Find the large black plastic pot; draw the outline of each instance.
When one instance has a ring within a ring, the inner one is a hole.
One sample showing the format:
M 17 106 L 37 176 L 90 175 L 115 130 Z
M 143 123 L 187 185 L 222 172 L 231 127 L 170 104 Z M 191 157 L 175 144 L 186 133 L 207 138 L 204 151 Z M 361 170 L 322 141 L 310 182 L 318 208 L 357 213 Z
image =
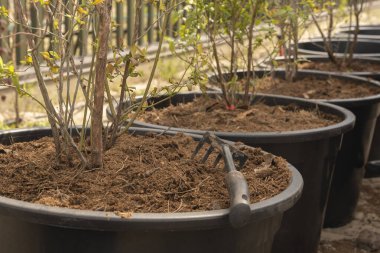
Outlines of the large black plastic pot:
M 281 227 L 275 238 L 272 252 L 312 253 L 317 251 L 331 180 L 337 153 L 340 148 L 341 141 L 344 133 L 352 129 L 354 122 L 354 115 L 349 111 L 339 107 L 311 101 L 280 96 L 268 96 L 258 95 L 254 97 L 253 102 L 260 101 L 273 105 L 283 105 L 296 104 L 303 108 L 317 108 L 321 111 L 331 113 L 340 116 L 343 120 L 338 124 L 318 129 L 282 132 L 215 132 L 215 134 L 225 139 L 242 142 L 248 145 L 260 147 L 267 151 L 285 158 L 300 171 L 305 183 L 302 197 L 293 208 L 285 213 Z M 156 108 L 165 107 L 171 104 L 177 104 L 191 101 L 203 93 L 181 93 L 175 95 L 170 99 L 158 104 Z M 166 130 L 169 127 L 135 121 L 135 125 Z M 170 128 L 169 129 L 176 131 L 200 134 L 205 132 L 194 129 Z M 208 96 L 215 96 L 221 93 L 209 92 Z
M 355 56 L 366 57 L 380 57 L 380 41 L 373 40 L 367 39 L 361 39 L 359 38 L 356 45 L 354 52 Z M 301 56 L 302 54 L 321 55 L 326 56 L 327 54 L 324 47 L 323 39 L 319 38 L 315 38 L 310 40 L 301 42 L 298 43 L 298 52 Z M 343 36 L 344 37 L 336 37 L 332 39 L 332 45 L 333 49 L 337 56 L 342 56 L 346 52 L 349 45 L 352 42 Z
M 367 163 L 376 122 L 380 112 L 380 94 L 363 98 L 319 100 L 341 106 L 353 112 L 356 117 L 356 121 L 354 129 L 346 134 L 343 140 L 341 150 L 338 154 L 335 171 L 331 187 L 324 225 L 326 227 L 336 227 L 344 225 L 352 220 L 359 196 L 361 183 L 364 173 L 364 167 Z M 348 80 L 362 86 L 363 83 L 379 86 L 378 82 L 373 81 L 363 78 L 342 74 L 308 70 L 300 70 L 298 73 L 298 78 L 302 78 L 311 75 L 317 78 L 324 79 L 332 77 Z M 284 78 L 285 73 L 283 70 L 274 72 L 277 77 Z M 256 71 L 257 76 L 264 75 L 265 71 Z
M 262 252 L 266 253 L 270 251 L 274 235 L 279 228 L 284 211 L 293 206 L 301 194 L 303 183 L 301 175 L 289 163 L 289 169 L 292 175 L 290 184 L 286 190 L 271 198 L 251 205 L 251 215 L 249 223 L 243 227 L 238 229 L 231 228 L 228 218 L 228 209 L 198 212 L 176 213 L 135 213 L 129 218 L 122 218 L 114 213 L 108 212 L 78 210 L 46 206 L 0 197 L 0 252 L 9 253 L 115 253 L 135 252 L 144 253 L 158 252 L 167 253 L 183 252 L 188 253 L 201 252 L 205 253 L 216 252 L 228 253 L 235 252 Z M 51 131 L 47 129 L 26 129 L 28 130 L 5 131 L 0 134 L 0 143 L 5 144 L 30 140 L 51 135 Z M 162 131 L 132 128 L 131 132 L 138 134 L 143 134 L 147 132 L 162 132 Z

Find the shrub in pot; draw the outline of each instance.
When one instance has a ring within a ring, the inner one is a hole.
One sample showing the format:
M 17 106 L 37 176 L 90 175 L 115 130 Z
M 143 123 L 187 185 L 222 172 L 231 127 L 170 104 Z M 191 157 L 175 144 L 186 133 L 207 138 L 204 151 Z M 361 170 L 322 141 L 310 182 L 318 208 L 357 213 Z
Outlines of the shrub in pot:
M 119 198 L 128 196 L 137 203 L 136 208 L 141 207 L 141 195 L 145 190 L 127 194 L 130 189 L 138 188 L 143 178 L 156 172 L 151 168 L 131 176 L 139 181 L 131 185 L 123 176 L 133 170 L 129 166 L 132 160 L 127 155 L 114 174 L 119 176 L 118 181 L 108 180 L 109 188 L 120 183 L 120 195 L 111 197 L 106 187 L 96 199 L 92 194 L 83 198 L 90 201 L 106 200 L 92 207 L 93 211 L 63 208 L 68 203 L 80 209 L 81 197 L 71 197 L 74 187 L 83 193 L 90 189 L 97 190 L 104 182 L 106 163 L 115 162 L 112 158 L 105 161 L 105 151 L 120 143 L 115 152 L 123 150 L 125 142 L 119 140 L 127 130 L 120 127 L 123 122 L 121 112 L 110 105 L 114 115 L 112 126 L 103 131 L 102 116 L 104 96 L 111 102 L 108 81 L 121 72 L 122 78 L 120 102 L 124 102 L 129 90 L 126 84 L 129 77 L 136 75 L 135 67 L 145 59 L 143 49 L 138 48 L 137 43 L 139 37 L 138 26 L 140 15 L 136 15 L 133 42 L 128 53 L 107 64 L 108 42 L 111 25 L 112 0 L 89 1 L 82 4 L 71 2 L 73 8 L 66 8 L 66 1 L 40 1 L 30 3 L 34 9 L 44 9 L 52 22 L 52 34 L 55 38 L 51 51 L 40 51 L 38 46 L 44 36 L 45 29 L 29 26 L 24 7 L 19 0 L 14 2 L 17 15 L 8 17 L 10 22 L 14 21 L 23 28 L 30 50 L 25 62 L 34 68 L 43 101 L 38 101 L 46 111 L 51 128 L 1 132 L 0 137 L 1 176 L 9 180 L 2 185 L 2 195 L 8 195 L 0 198 L 0 250 L 6 252 L 123 252 L 129 251 L 149 252 L 153 250 L 159 252 L 233 252 L 270 251 L 273 236 L 281 221 L 282 212 L 294 204 L 302 190 L 302 178 L 289 164 L 290 185 L 279 194 L 254 206 L 250 205 L 249 222 L 235 229 L 228 220 L 231 210 L 214 206 L 215 211 L 174 213 L 182 208 L 181 203 L 170 213 L 137 214 L 128 212 L 129 208 L 104 212 L 108 205 L 117 202 Z M 93 44 L 96 54 L 92 65 L 89 79 L 85 78 L 80 67 L 71 66 L 78 80 L 73 97 L 63 95 L 64 85 L 71 71 L 68 65 L 72 64 L 72 36 L 77 29 L 88 29 L 94 17 L 97 23 L 97 43 Z M 144 98 L 148 95 L 150 85 L 157 65 L 170 12 L 173 8 L 173 1 L 163 1 L 160 6 L 163 20 L 160 40 Z M 40 67 L 41 61 L 45 62 L 52 76 L 56 75 L 58 104 L 56 108 L 49 93 Z M 73 115 L 77 94 L 81 89 L 86 99 L 82 128 L 77 128 Z M 5 64 L 1 61 L 1 76 L 17 80 L 17 74 L 12 63 Z M 172 192 L 161 192 L 164 196 L 180 194 L 187 182 L 170 174 L 168 184 L 179 182 L 180 186 Z M 146 157 L 139 146 L 131 149 L 140 164 Z M 85 114 L 91 114 L 89 138 L 86 140 L 86 129 L 89 118 Z M 92 175 L 97 175 L 90 186 L 81 185 Z M 12 86 L 21 94 L 28 95 L 15 81 Z M 16 193 L 16 189 L 26 194 L 38 193 L 33 198 L 29 195 L 24 198 Z M 64 170 L 69 170 L 69 181 L 62 183 Z M 141 13 L 142 1 L 136 1 L 136 13 Z M 17 175 L 23 178 L 19 184 L 10 184 Z M 168 142 L 166 147 L 176 149 L 176 142 Z M 37 185 L 27 181 L 41 173 L 37 178 Z M 40 139 L 35 142 L 30 141 L 51 135 L 53 140 Z M 3 5 L 1 15 L 11 15 Z M 64 18 L 68 18 L 69 27 L 62 26 Z M 37 166 L 44 159 L 50 161 L 44 166 Z M 54 178 L 59 180 L 55 187 L 50 185 Z M 146 133 L 146 130 L 132 129 L 133 132 Z M 184 190 L 189 193 L 199 188 L 195 187 Z M 34 162 L 28 162 L 33 150 Z M 176 159 L 186 164 L 188 159 L 179 160 L 180 153 Z M 168 198 L 168 210 L 173 207 Z M 143 105 L 136 107 L 139 113 Z M 13 172 L 9 168 L 15 164 Z M 208 166 L 199 166 L 206 170 Z M 76 181 L 79 176 L 83 181 Z M 185 152 L 191 154 L 192 150 Z M 171 155 L 176 153 L 166 152 Z
M 377 41 L 361 39 L 358 37 L 360 25 L 360 17 L 363 12 L 365 5 L 364 1 L 352 1 L 348 3 L 338 3 L 327 0 L 318 0 L 320 1 L 308 2 L 308 6 L 310 9 L 311 18 L 319 33 L 320 37 L 307 42 L 298 43 L 297 46 L 300 54 L 304 53 L 309 54 L 323 54 L 328 56 L 331 62 L 335 64 L 339 67 L 349 67 L 353 59 L 354 54 L 358 56 L 367 57 L 376 57 L 378 56 L 376 48 Z M 342 18 L 348 18 L 353 32 L 347 35 L 345 39 L 343 35 L 338 37 L 333 36 L 333 29 L 337 21 Z M 323 20 L 317 17 L 323 15 L 327 15 L 327 23 L 324 29 L 322 24 Z M 344 56 L 343 60 L 336 59 L 337 55 Z

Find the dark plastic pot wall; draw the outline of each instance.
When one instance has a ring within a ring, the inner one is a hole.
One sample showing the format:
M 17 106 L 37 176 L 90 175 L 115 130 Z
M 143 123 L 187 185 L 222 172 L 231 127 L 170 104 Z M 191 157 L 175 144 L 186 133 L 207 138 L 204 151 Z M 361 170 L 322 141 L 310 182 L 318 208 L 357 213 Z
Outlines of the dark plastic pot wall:
M 380 57 L 380 41 L 373 40 L 367 39 L 358 39 L 354 52 L 356 56 L 365 57 Z M 324 48 L 323 40 L 319 38 L 315 38 L 308 41 L 300 42 L 298 44 L 298 51 L 299 55 L 306 54 L 317 55 L 321 55 L 326 56 L 327 54 Z M 334 48 L 334 52 L 338 55 L 342 55 L 347 51 L 347 47 L 350 42 L 347 38 L 337 37 L 332 39 L 332 47 Z
M 290 164 L 289 166 L 292 176 L 292 182 L 286 190 L 270 199 L 251 205 L 251 221 L 245 226 L 238 229 L 233 229 L 228 222 L 228 209 L 203 212 L 153 214 L 139 213 L 134 214 L 128 219 L 122 218 L 111 212 L 100 212 L 51 207 L 0 197 L 0 252 L 13 253 L 68 253 L 103 253 L 110 252 L 114 253 L 137 252 L 145 253 L 152 252 L 172 253 L 183 252 L 188 253 L 201 252 L 270 252 L 273 237 L 280 225 L 282 217 L 284 211 L 293 206 L 301 194 L 303 183 L 301 176 Z M 0 143 L 5 144 L 12 142 L 26 141 L 50 135 L 51 131 L 47 129 L 27 129 L 29 130 L 6 131 L 0 133 Z M 133 133 L 141 134 L 158 130 L 131 129 Z
M 379 116 L 376 122 L 376 126 L 374 132 L 374 134 L 370 151 L 369 157 L 368 161 L 380 160 L 380 119 Z
M 302 175 L 305 183 L 302 197 L 294 207 L 285 213 L 281 227 L 275 238 L 272 252 L 292 252 L 294 253 L 317 252 L 317 249 L 327 201 L 328 193 L 330 185 L 337 152 L 339 150 L 343 134 L 353 128 L 354 118 L 353 114 L 346 110 L 335 106 L 312 102 L 304 100 L 278 96 L 263 96 L 259 95 L 254 98 L 269 104 L 283 105 L 296 103 L 305 108 L 314 108 L 318 107 L 320 111 L 333 113 L 345 119 L 344 121 L 336 125 L 318 129 L 287 132 L 271 132 L 267 133 L 261 132 L 250 133 L 226 132 L 215 132 L 215 134 L 225 139 L 233 141 L 239 141 L 249 145 L 261 147 L 267 151 L 284 157 L 291 163 L 295 165 Z M 168 101 L 158 105 L 157 107 L 164 107 L 171 103 L 176 104 L 193 100 L 195 96 L 200 96 L 200 93 L 189 93 L 185 94 L 177 94 Z M 134 123 L 140 126 L 164 129 L 168 129 L 168 127 L 138 122 Z M 171 130 L 176 131 L 196 133 L 204 133 L 201 131 L 192 129 L 170 128 Z M 217 93 L 207 93 L 212 96 Z

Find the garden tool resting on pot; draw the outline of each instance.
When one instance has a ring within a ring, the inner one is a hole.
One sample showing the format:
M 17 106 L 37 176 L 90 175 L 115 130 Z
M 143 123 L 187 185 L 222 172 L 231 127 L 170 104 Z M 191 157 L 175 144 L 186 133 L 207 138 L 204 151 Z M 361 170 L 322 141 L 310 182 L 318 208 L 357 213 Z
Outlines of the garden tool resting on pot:
M 249 221 L 251 212 L 250 206 L 248 185 L 242 173 L 235 168 L 234 160 L 239 161 L 239 168 L 242 168 L 248 158 L 244 153 L 236 149 L 236 148 L 222 140 L 213 134 L 206 132 L 194 151 L 192 155 L 192 160 L 200 151 L 206 142 L 211 146 L 207 150 L 201 161 L 203 163 L 207 160 L 211 153 L 215 150 L 219 153 L 216 158 L 213 166 L 216 166 L 222 158 L 224 159 L 225 167 L 227 174 L 225 178 L 228 189 L 230 200 L 230 205 L 229 220 L 232 226 L 236 228 L 244 226 Z

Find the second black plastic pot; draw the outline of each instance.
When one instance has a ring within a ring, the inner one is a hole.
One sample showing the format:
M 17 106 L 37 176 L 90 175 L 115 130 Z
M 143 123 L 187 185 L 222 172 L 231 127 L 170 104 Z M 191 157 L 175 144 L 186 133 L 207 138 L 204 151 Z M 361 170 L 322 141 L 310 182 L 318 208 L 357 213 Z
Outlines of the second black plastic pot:
M 350 112 L 337 106 L 280 96 L 268 96 L 256 95 L 253 101 L 260 101 L 273 105 L 283 105 L 296 104 L 303 108 L 317 108 L 321 111 L 331 113 L 342 118 L 342 122 L 331 126 L 317 129 L 283 132 L 215 132 L 219 137 L 233 141 L 239 141 L 252 146 L 258 146 L 269 152 L 286 158 L 291 164 L 295 165 L 302 175 L 305 183 L 302 197 L 295 206 L 284 214 L 283 221 L 274 241 L 272 252 L 313 253 L 317 251 L 329 190 L 337 153 L 340 147 L 344 133 L 352 129 L 354 122 L 354 115 Z M 191 101 L 203 93 L 180 93 L 165 101 L 156 105 L 156 108 L 165 107 L 171 104 L 177 104 Z M 139 126 L 200 134 L 205 132 L 200 130 L 176 128 L 140 122 L 135 122 L 135 125 Z M 215 96 L 221 93 L 209 92 L 208 96 Z

